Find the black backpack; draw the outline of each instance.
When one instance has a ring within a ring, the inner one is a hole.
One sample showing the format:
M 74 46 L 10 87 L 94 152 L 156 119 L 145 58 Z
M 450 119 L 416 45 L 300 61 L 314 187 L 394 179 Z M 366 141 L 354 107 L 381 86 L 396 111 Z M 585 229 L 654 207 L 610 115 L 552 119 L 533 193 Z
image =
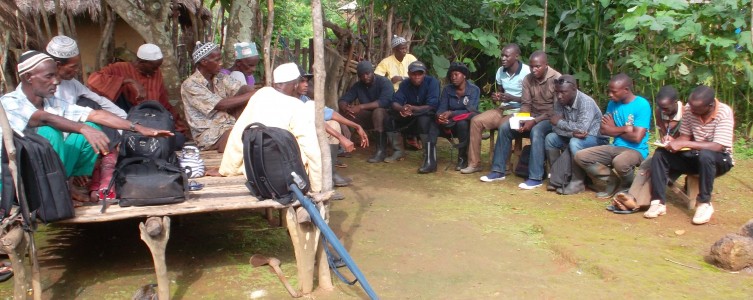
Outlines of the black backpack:
M 32 223 L 34 222 L 35 216 L 46 223 L 72 218 L 75 214 L 66 178 L 65 168 L 57 153 L 53 149 L 49 141 L 31 130 L 26 130 L 22 136 L 14 132 L 14 144 L 16 148 L 16 159 L 20 181 L 19 185 L 24 191 L 25 196 Z M 2 152 L 2 175 L 3 179 L 2 202 L 0 206 L 4 211 L 2 216 L 7 218 L 13 203 L 19 204 L 18 199 L 15 194 L 15 186 L 8 166 L 9 160 L 5 151 Z
M 120 207 L 135 206 L 162 205 L 166 204 L 179 203 L 185 201 L 188 190 L 187 180 L 187 176 L 179 166 L 162 159 L 157 159 L 142 157 L 133 157 L 124 159 L 118 163 L 108 190 L 113 184 L 116 188 Z
M 137 157 L 160 158 L 172 162 L 177 161 L 177 157 L 175 153 L 177 147 L 174 136 L 168 137 L 146 137 L 137 132 L 123 131 L 120 153 L 121 158 Z M 128 113 L 127 120 L 141 124 L 143 126 L 175 132 L 175 126 L 172 114 L 157 101 L 145 101 L 132 108 Z
M 242 133 L 244 165 L 247 179 L 246 185 L 252 195 L 260 200 L 273 199 L 282 204 L 288 204 L 294 201 L 295 197 L 289 189 L 289 185 L 296 183 L 291 173 L 295 172 L 303 182 L 299 186 L 304 186 L 301 191 L 305 194 L 310 190 L 309 179 L 301 159 L 299 146 L 294 136 L 287 130 L 274 127 L 267 127 L 260 123 L 251 123 Z
M 120 207 L 157 205 L 184 202 L 188 188 L 188 178 L 180 167 L 175 151 L 177 147 L 175 137 L 146 137 L 137 132 L 124 131 L 122 139 L 118 163 L 106 193 L 115 185 Z M 127 120 L 152 128 L 171 131 L 175 131 L 173 116 L 162 105 L 155 101 L 145 101 L 132 108 L 128 114 Z M 103 201 L 103 213 L 107 206 L 107 201 Z

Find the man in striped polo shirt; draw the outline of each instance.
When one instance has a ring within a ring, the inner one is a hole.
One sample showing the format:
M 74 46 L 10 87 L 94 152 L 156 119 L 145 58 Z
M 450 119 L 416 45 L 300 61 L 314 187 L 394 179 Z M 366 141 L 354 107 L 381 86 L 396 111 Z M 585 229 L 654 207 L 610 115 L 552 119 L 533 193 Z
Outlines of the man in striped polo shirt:
M 666 214 L 665 202 L 666 198 L 665 191 L 670 173 L 698 174 L 699 178 L 699 193 L 697 197 L 698 204 L 692 222 L 698 225 L 708 223 L 714 211 L 710 201 L 715 177 L 720 176 L 728 172 L 734 164 L 732 157 L 734 118 L 732 109 L 727 105 L 716 100 L 714 89 L 703 85 L 696 88 L 689 97 L 688 103 L 683 110 L 683 115 L 680 127 L 680 136 L 675 139 L 668 138 L 665 142 L 665 147 L 657 149 L 652 159 L 651 172 L 651 193 L 652 199 L 650 208 L 643 216 L 647 218 L 654 218 Z

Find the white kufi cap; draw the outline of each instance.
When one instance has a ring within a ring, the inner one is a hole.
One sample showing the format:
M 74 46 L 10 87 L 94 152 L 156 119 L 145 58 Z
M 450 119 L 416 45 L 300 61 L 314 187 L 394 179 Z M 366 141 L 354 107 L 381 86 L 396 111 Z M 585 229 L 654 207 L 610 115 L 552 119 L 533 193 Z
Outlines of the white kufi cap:
M 143 44 L 138 48 L 137 55 L 139 59 L 150 61 L 154 61 L 162 59 L 163 55 L 159 47 L 153 44 Z
M 295 63 L 287 63 L 281 65 L 274 69 L 273 74 L 273 79 L 274 83 L 283 83 L 292 81 L 301 78 L 301 73 L 298 67 Z

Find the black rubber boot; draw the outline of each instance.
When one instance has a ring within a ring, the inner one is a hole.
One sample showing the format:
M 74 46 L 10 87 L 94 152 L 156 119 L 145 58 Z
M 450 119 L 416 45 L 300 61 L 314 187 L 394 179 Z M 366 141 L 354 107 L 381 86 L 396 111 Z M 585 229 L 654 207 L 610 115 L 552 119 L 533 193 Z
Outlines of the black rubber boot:
M 567 186 L 563 188 L 557 188 L 556 191 L 557 193 L 565 195 L 570 195 L 579 193 L 585 190 L 585 186 L 584 182 L 585 178 L 585 173 L 583 169 L 576 165 L 572 165 L 572 170 L 571 179 Z
M 467 150 L 467 145 L 466 147 L 462 147 L 458 149 L 458 156 L 457 163 L 455 169 L 455 171 L 459 171 L 467 167 L 468 167 Z
M 436 172 L 437 167 L 436 154 L 436 144 L 429 142 L 425 142 L 423 145 L 424 154 L 423 165 L 419 168 L 418 173 L 423 174 L 429 173 Z
M 553 172 L 552 171 L 552 167 L 555 161 L 560 157 L 561 153 L 562 152 L 558 149 L 547 149 L 546 151 L 546 155 L 547 159 L 549 162 L 549 173 Z M 556 188 L 561 188 L 560 186 L 556 186 L 552 184 L 550 179 L 547 185 L 547 191 L 555 191 L 558 189 Z
M 369 163 L 376 163 L 384 161 L 384 160 L 386 156 L 386 140 L 387 138 L 385 133 L 383 132 L 378 132 L 377 145 L 377 149 L 373 156 L 366 161 Z
M 336 166 L 335 168 L 335 163 L 337 156 L 337 151 L 339 147 L 339 145 L 330 145 L 330 151 L 332 163 L 332 177 L 334 186 L 339 187 L 343 187 L 348 186 L 352 183 L 352 179 L 345 177 L 340 176 L 337 172 L 335 172 Z
M 397 132 L 388 132 L 386 134 L 387 138 L 391 144 L 393 149 L 393 154 L 390 156 L 385 158 L 383 161 L 387 163 L 391 163 L 397 161 L 403 160 L 405 157 L 402 137 L 399 136 Z

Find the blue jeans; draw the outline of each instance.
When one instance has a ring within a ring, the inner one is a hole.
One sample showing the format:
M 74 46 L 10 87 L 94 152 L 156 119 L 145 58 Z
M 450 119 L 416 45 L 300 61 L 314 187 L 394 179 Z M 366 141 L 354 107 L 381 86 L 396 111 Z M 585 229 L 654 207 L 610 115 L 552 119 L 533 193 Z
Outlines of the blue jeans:
M 547 119 L 538 123 L 528 132 L 521 133 L 516 130 L 510 129 L 509 122 L 505 122 L 499 127 L 498 134 L 498 138 L 496 142 L 493 156 L 492 171 L 506 174 L 506 168 L 507 160 L 510 154 L 512 142 L 515 138 L 520 136 L 525 137 L 529 137 L 531 141 L 531 149 L 529 161 L 529 179 L 538 180 L 542 180 L 544 175 L 545 151 L 545 138 L 552 130 L 552 126 Z
M 573 156 L 580 150 L 591 147 L 607 144 L 609 140 L 607 138 L 603 138 L 590 135 L 583 139 L 561 136 L 553 132 L 547 135 L 546 138 L 545 148 L 548 150 L 553 149 L 563 149 L 567 146 Z

